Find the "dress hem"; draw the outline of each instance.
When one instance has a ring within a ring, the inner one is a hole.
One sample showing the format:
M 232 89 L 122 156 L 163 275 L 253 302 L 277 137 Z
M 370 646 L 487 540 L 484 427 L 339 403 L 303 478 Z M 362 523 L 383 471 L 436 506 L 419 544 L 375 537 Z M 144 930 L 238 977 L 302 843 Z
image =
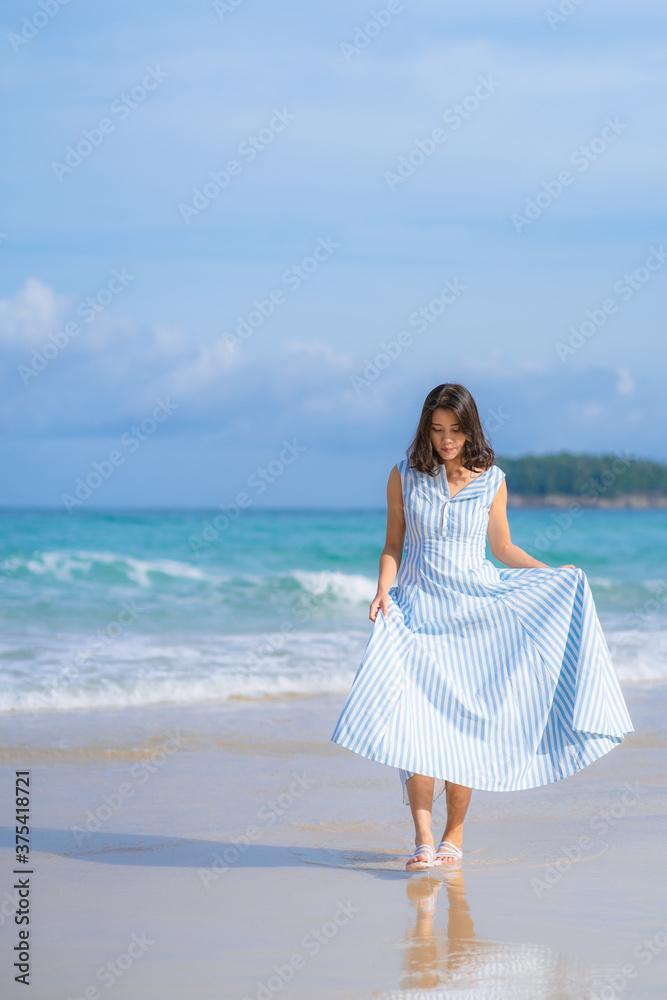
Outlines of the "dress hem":
M 484 784 L 470 784 L 469 779 L 459 776 L 446 776 L 438 774 L 430 774 L 424 769 L 410 765 L 403 761 L 396 762 L 388 757 L 372 756 L 356 750 L 337 740 L 330 740 L 361 757 L 401 770 L 417 773 L 443 781 L 448 781 L 481 791 L 506 792 L 527 790 L 551 784 L 571 776 L 583 769 L 610 752 L 622 742 L 627 734 L 619 736 L 600 735 L 599 740 L 610 741 L 610 745 L 603 749 L 596 746 L 594 756 L 575 765 L 570 762 L 570 766 L 561 768 L 561 773 L 552 777 L 530 783 L 514 784 L 510 787 L 501 787 Z M 545 758 L 546 761 L 554 758 Z

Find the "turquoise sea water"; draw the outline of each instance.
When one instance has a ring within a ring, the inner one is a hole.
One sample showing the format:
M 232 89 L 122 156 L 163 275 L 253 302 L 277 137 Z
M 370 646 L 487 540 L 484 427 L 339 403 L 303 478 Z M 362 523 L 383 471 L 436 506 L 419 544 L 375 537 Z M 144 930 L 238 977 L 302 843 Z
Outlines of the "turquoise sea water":
M 19 711 L 196 702 L 331 692 L 346 695 L 372 629 L 367 610 L 376 590 L 378 557 L 384 541 L 385 511 L 245 511 L 234 522 L 210 512 L 3 512 L 0 551 L 0 711 Z M 667 682 L 667 511 L 590 509 L 571 522 L 556 509 L 534 508 L 509 510 L 513 541 L 551 566 L 571 562 L 585 570 L 618 675 L 624 684 Z

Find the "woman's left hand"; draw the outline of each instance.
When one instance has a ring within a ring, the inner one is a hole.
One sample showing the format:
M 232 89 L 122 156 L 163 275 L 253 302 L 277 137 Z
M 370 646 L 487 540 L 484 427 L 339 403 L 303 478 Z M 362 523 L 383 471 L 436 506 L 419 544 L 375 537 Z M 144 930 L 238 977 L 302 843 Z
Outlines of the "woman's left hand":
M 558 567 L 556 568 L 579 568 L 571 564 L 565 564 Z

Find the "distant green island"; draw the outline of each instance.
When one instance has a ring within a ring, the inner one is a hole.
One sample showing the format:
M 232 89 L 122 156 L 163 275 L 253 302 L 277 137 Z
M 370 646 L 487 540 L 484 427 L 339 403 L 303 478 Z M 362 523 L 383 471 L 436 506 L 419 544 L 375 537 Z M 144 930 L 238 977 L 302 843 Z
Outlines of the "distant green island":
M 564 451 L 555 454 L 522 456 L 518 458 L 507 458 L 496 456 L 495 463 L 507 474 L 508 506 L 566 506 L 575 501 L 583 505 L 642 508 L 667 506 L 667 464 L 634 457 L 626 451 L 599 455 L 577 454 Z

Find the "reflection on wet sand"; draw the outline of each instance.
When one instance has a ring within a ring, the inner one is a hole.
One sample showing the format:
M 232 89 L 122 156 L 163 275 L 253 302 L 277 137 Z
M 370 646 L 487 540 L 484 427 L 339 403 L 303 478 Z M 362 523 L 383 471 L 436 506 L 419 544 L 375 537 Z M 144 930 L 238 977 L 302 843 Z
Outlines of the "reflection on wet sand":
M 456 977 L 463 957 L 462 947 L 475 939 L 474 926 L 465 896 L 462 873 L 448 873 L 445 881 L 428 876 L 408 882 L 407 891 L 408 898 L 416 910 L 416 923 L 406 931 L 406 952 L 401 986 L 403 990 L 418 989 L 432 989 Z M 449 898 L 449 912 L 446 932 L 442 927 L 434 927 L 437 894 L 445 886 Z
M 597 977 L 570 957 L 542 945 L 482 940 L 477 938 L 469 905 L 466 899 L 463 873 L 459 870 L 443 872 L 442 877 L 430 875 L 407 881 L 407 897 L 413 910 L 403 946 L 405 950 L 399 990 L 382 994 L 384 1000 L 520 1000 L 582 1000 L 590 996 Z M 448 905 L 445 927 L 435 921 L 438 893 L 441 901 L 446 894 Z

